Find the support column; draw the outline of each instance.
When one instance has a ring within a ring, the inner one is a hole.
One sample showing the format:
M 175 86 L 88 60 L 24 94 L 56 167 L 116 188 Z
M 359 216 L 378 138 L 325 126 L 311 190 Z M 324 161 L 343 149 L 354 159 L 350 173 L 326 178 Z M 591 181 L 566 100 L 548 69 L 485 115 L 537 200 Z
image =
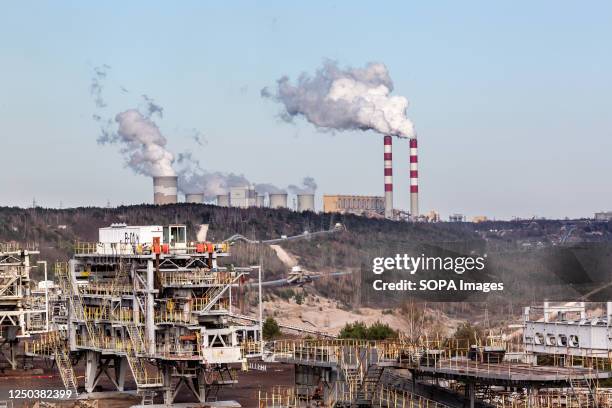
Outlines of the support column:
M 125 391 L 125 381 L 126 373 L 129 368 L 128 362 L 126 357 L 117 357 L 114 362 L 115 368 L 115 372 L 117 387 L 118 391 Z
M 88 393 L 93 392 L 96 384 L 99 362 L 99 354 L 94 351 L 86 351 L 86 359 L 85 382 L 85 388 Z
M 17 369 L 17 362 L 18 346 L 18 342 L 16 341 L 11 341 L 9 344 L 10 349 L 9 354 L 10 352 L 10 363 L 12 371 Z
M 532 389 L 533 388 L 529 387 L 527 389 L 527 408 L 531 408 L 532 406 Z
M 470 408 L 474 408 L 475 406 L 475 384 L 473 383 L 469 383 L 469 394 L 470 404 Z
M 145 319 L 146 333 L 146 337 L 148 345 L 148 351 L 150 355 L 154 355 L 156 346 L 155 339 L 154 303 L 154 267 L 153 260 L 147 260 L 147 283 Z
M 76 350 L 76 337 L 77 325 L 72 323 L 77 321 L 82 317 L 73 315 L 73 307 L 67 304 L 68 314 L 68 340 L 69 350 Z M 69 288 L 78 288 L 75 272 L 77 261 L 73 259 L 68 262 L 68 281 L 70 279 Z M 69 304 L 75 302 L 73 295 L 75 294 L 67 294 Z
M 133 321 L 135 324 L 139 324 L 141 320 L 140 319 L 140 309 L 137 294 L 136 287 L 138 278 L 136 277 L 137 273 L 136 266 L 133 262 L 130 269 L 131 278 L 133 286 L 132 291 L 132 301 L 133 317 Z
M 171 406 L 173 402 L 174 398 L 174 391 L 172 386 L 171 367 L 164 365 L 162 369 L 163 380 L 164 386 L 164 404 Z
M 198 371 L 198 378 L 197 376 L 198 388 L 199 402 L 202 403 L 206 402 L 206 385 L 205 372 L 205 368 L 201 367 Z

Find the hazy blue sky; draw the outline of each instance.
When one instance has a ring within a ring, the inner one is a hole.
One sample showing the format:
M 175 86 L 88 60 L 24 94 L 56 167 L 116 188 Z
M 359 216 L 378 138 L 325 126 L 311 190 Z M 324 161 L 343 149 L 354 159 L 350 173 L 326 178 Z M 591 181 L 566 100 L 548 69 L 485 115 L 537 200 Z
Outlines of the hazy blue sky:
M 383 194 L 382 138 L 372 132 L 320 133 L 303 120 L 292 126 L 278 120 L 279 105 L 260 97 L 260 90 L 285 74 L 295 79 L 302 71 L 313 72 L 325 58 L 336 59 L 340 65 L 361 66 L 373 60 L 387 64 L 395 84 L 394 94 L 405 95 L 411 103 L 408 113 L 419 133 L 421 209 L 505 218 L 516 216 L 591 216 L 595 210 L 612 209 L 611 163 L 612 131 L 612 3 L 603 1 L 413 2 L 258 2 L 4 2 L 0 3 L 0 205 L 30 206 L 33 197 L 43 206 L 101 205 L 151 201 L 152 181 L 125 168 L 117 147 L 96 144 L 98 128 L 91 117 L 95 110 L 89 91 L 94 66 L 111 65 L 107 93 L 110 115 L 138 105 L 144 92 L 165 107 L 164 119 L 158 122 L 174 153 L 191 149 L 207 169 L 243 173 L 253 181 L 288 185 L 307 175 L 317 178 L 320 193 Z M 408 142 L 394 143 L 396 207 L 408 208 Z M 188 137 L 192 128 L 199 129 L 209 142 L 202 148 Z

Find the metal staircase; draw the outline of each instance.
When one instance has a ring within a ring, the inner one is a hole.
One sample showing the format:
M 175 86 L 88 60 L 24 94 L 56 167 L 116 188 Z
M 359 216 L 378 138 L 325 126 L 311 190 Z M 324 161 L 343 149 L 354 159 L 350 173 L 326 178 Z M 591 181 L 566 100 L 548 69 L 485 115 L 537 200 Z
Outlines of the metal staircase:
M 64 343 L 60 341 L 57 345 L 55 351 L 55 361 L 57 366 L 60 373 L 61 378 L 66 389 L 72 391 L 74 396 L 78 395 L 77 386 L 77 379 L 67 350 Z
M 359 393 L 363 384 L 364 374 L 364 360 L 363 355 L 364 351 L 357 346 L 347 346 L 340 349 L 339 368 L 345 384 L 341 387 L 341 392 L 337 392 L 335 406 L 349 406 L 357 402 Z
M 243 275 L 239 274 L 233 278 L 229 278 L 226 280 L 221 280 L 220 285 L 218 286 L 212 287 L 206 292 L 204 304 L 199 310 L 201 312 L 208 312 L 222 296 L 227 289 Z
M 7 274 L 0 275 L 0 296 L 18 296 L 15 289 L 15 282 L 18 280 L 19 276 L 11 273 Z
M 371 403 L 374 396 L 379 385 L 380 381 L 384 368 L 378 365 L 373 364 L 368 367 L 366 374 L 362 382 L 361 387 L 358 392 L 356 398 L 358 404 L 362 404 Z
M 139 354 L 144 354 L 146 351 L 145 343 L 137 326 L 133 324 L 125 325 L 129 340 L 127 344 L 126 351 L 127 360 L 138 388 L 143 388 L 160 387 L 164 385 L 160 374 L 152 374 L 147 370 L 145 358 L 139 356 Z
M 25 350 L 26 355 L 47 357 L 48 358 L 53 357 L 55 363 L 58 368 L 63 383 L 66 389 L 72 391 L 74 396 L 78 395 L 77 388 L 78 383 L 74 371 L 66 341 L 63 335 L 58 331 L 51 331 L 44 334 L 38 339 L 30 343 L 26 343 Z
M 155 392 L 147 391 L 145 392 L 143 392 L 142 397 L 141 405 L 143 406 L 150 405 L 154 405 L 154 399 L 156 394 Z
M 595 392 L 592 382 L 585 376 L 581 378 L 576 378 L 570 377 L 569 382 L 572 391 L 572 395 L 577 396 L 578 400 L 591 406 L 596 406 L 595 403 L 596 399 Z M 581 401 L 580 397 L 586 397 L 586 401 Z
M 142 354 L 146 353 L 146 348 L 142 333 L 138 326 L 134 324 L 126 324 L 125 327 L 128 334 L 129 340 L 131 345 L 134 351 L 138 354 Z
M 99 347 L 99 341 L 102 336 L 101 334 L 87 317 L 83 305 L 83 301 L 80 289 L 76 283 L 75 277 L 70 276 L 67 262 L 57 262 L 55 268 L 55 275 L 59 278 L 62 289 L 69 299 L 70 306 L 75 317 L 80 322 L 85 324 L 90 343 L 95 347 Z

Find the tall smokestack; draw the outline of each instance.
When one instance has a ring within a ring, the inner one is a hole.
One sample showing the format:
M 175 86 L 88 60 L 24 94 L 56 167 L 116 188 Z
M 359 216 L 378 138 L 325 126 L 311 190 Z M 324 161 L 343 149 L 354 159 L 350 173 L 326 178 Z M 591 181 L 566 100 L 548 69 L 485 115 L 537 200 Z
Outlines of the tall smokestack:
M 158 205 L 165 204 L 177 204 L 177 176 L 162 176 L 153 178 L 154 192 L 154 204 Z
M 393 192 L 392 169 L 392 137 L 388 135 L 384 137 L 384 179 L 385 201 L 385 212 L 384 214 L 386 218 L 393 218 Z
M 416 217 L 419 215 L 418 194 L 418 160 L 417 147 L 418 143 L 416 138 L 412 138 L 410 141 L 410 210 L 411 216 Z

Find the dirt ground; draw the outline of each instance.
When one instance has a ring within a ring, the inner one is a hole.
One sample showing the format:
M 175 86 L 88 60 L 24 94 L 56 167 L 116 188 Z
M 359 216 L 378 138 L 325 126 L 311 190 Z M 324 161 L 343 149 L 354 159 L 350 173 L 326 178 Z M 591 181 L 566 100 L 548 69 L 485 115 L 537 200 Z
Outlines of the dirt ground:
M 270 316 L 282 324 L 324 331 L 332 335 L 338 335 L 345 324 L 359 321 L 370 325 L 376 322 L 387 324 L 394 329 L 405 333 L 409 332 L 409 322 L 399 309 L 389 310 L 362 307 L 352 310 L 346 310 L 337 301 L 314 294 L 309 294 L 302 304 L 297 304 L 294 299 L 286 300 L 276 297 L 269 301 L 264 302 L 264 316 Z M 438 321 L 445 327 L 447 332 L 451 333 L 458 322 L 442 315 L 438 317 Z
M 265 317 L 270 316 L 282 324 L 298 327 L 315 329 L 333 335 L 338 335 L 343 327 L 348 323 L 362 322 L 368 325 L 378 322 L 387 324 L 394 329 L 406 333 L 410 332 L 410 322 L 399 309 L 389 310 L 363 307 L 350 310 L 341 307 L 338 301 L 321 296 L 309 286 L 305 286 L 303 292 L 306 296 L 303 304 L 297 304 L 293 298 L 288 300 L 277 297 L 268 298 L 263 304 Z M 299 264 L 299 258 L 279 245 L 270 245 L 279 259 L 288 269 Z M 451 319 L 444 315 L 437 315 L 436 319 L 449 334 L 455 329 L 459 321 Z M 310 273 L 321 272 L 307 270 L 303 268 L 304 273 Z M 252 315 L 257 315 L 257 310 L 251 310 Z M 300 291 L 295 286 L 293 290 Z
M 290 386 L 294 385 L 294 370 L 292 365 L 258 363 L 266 366 L 266 371 L 249 370 L 248 372 L 237 371 L 238 375 L 238 384 L 221 388 L 217 395 L 218 401 L 229 400 L 237 401 L 242 407 L 251 408 L 258 407 L 258 391 L 270 391 L 273 387 L 281 385 Z M 0 370 L 0 401 L 9 401 L 9 390 L 62 390 L 63 386 L 60 376 L 55 367 L 51 367 L 48 361 L 40 359 L 30 361 L 37 370 L 27 370 L 19 369 L 14 371 L 7 368 Z M 107 394 L 98 401 L 98 408 L 126 408 L 140 403 L 140 397 L 133 395 L 124 394 L 118 395 Z M 195 398 L 183 387 L 176 400 L 177 403 L 184 402 L 195 402 Z M 113 391 L 113 384 L 104 376 L 95 392 Z M 14 408 L 32 407 L 36 401 L 32 400 L 17 400 L 12 400 Z M 74 368 L 81 388 L 84 381 L 84 363 L 82 362 Z M 75 401 L 58 401 L 46 400 L 55 403 L 58 408 L 69 408 L 75 407 Z M 128 374 L 126 381 L 126 390 L 135 390 L 135 384 Z M 156 403 L 161 403 L 161 397 L 157 396 Z

